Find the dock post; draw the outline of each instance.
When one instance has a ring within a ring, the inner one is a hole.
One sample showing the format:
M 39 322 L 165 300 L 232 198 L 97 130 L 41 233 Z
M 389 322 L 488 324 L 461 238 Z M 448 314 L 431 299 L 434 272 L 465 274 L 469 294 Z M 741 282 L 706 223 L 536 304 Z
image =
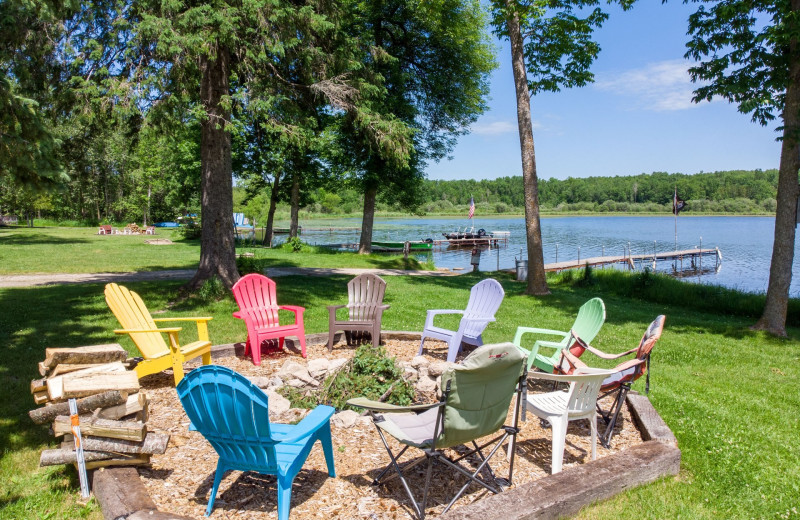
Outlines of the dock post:
M 560 244 L 556 243 L 555 264 L 556 263 L 558 263 L 558 249 L 559 245 Z
M 578 255 L 577 264 L 580 265 L 580 254 L 581 248 L 582 247 L 578 246 Z
M 703 254 L 702 245 L 702 236 L 700 236 L 700 243 L 699 260 L 700 272 L 702 275 L 702 258 Z

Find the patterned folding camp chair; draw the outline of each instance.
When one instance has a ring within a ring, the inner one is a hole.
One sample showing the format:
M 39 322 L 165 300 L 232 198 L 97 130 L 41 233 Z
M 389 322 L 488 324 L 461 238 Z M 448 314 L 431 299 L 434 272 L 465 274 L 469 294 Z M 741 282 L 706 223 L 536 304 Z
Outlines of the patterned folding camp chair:
M 518 409 L 526 383 L 526 374 L 523 354 L 510 343 L 483 346 L 464 358 L 463 364 L 448 368 L 441 376 L 442 399 L 437 403 L 425 405 L 397 406 L 363 398 L 351 399 L 348 404 L 369 410 L 391 460 L 390 464 L 372 481 L 376 486 L 395 475 L 384 478 L 392 469 L 396 471 L 419 519 L 424 519 L 434 462 L 438 462 L 465 476 L 467 480 L 446 507 L 444 513 L 455 503 L 471 483 L 476 483 L 494 493 L 498 493 L 504 485 L 510 485 L 513 474 L 513 452 L 518 429 L 517 425 Z M 509 448 L 511 455 L 508 480 L 495 479 L 488 462 L 510 435 L 511 441 Z M 417 502 L 405 476 L 409 470 L 425 460 L 429 462 L 421 502 Z M 425 455 L 400 465 L 399 459 L 409 447 L 421 449 Z M 450 458 L 445 453 L 445 449 L 469 443 L 473 446 L 456 458 Z M 512 398 L 516 393 L 517 399 L 512 426 L 504 426 Z M 477 468 L 473 471 L 462 466 L 458 461 L 477 454 Z M 397 454 L 393 453 L 384 434 L 392 436 L 405 446 Z M 476 441 L 499 432 L 503 432 L 479 446 Z M 477 477 L 488 473 L 494 481 Z M 484 455 L 482 450 L 495 444 L 489 453 Z
M 504 297 L 504 291 L 500 283 L 493 279 L 485 279 L 471 288 L 469 301 L 465 310 L 428 310 L 422 336 L 418 354 L 422 355 L 425 338 L 439 339 L 448 342 L 448 351 L 447 362 L 454 362 L 461 348 L 462 342 L 477 346 L 483 345 L 482 333 L 489 323 L 495 321 L 495 315 Z M 457 331 L 453 331 L 434 326 L 434 317 L 441 314 L 463 314 Z
M 646 375 L 645 393 L 649 393 L 650 363 L 652 349 L 660 338 L 663 330 L 665 319 L 665 315 L 660 315 L 650 324 L 637 347 L 618 354 L 607 354 L 585 343 L 578 337 L 578 341 L 584 349 L 604 359 L 615 359 L 635 353 L 635 357 L 616 366 L 608 377 L 604 379 L 600 388 L 600 397 L 598 398 L 597 409 L 606 423 L 606 429 L 600 440 L 604 447 L 608 448 L 621 407 L 633 383 L 643 375 Z M 562 353 L 562 357 L 557 366 L 557 370 L 562 373 L 569 374 L 578 369 L 588 367 L 583 361 L 566 349 Z M 614 395 L 614 400 L 607 410 L 603 410 L 600 404 L 600 399 Z
M 262 390 L 243 376 L 228 368 L 210 364 L 192 370 L 176 388 L 181 402 L 191 423 L 190 429 L 195 429 L 207 439 L 219 456 L 206 514 L 210 516 L 221 481 L 227 470 L 251 471 L 277 476 L 278 520 L 288 520 L 293 482 L 306 460 L 314 444 L 321 441 L 329 476 L 335 477 L 330 421 L 334 409 L 329 406 L 319 405 L 297 425 L 269 423 L 268 397 Z

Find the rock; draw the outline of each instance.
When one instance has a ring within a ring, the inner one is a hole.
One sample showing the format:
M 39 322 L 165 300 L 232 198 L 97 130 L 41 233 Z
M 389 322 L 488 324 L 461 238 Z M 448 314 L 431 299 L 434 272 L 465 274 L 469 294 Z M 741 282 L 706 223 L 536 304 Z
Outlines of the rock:
M 289 380 L 285 383 L 289 386 L 296 388 L 302 388 L 306 386 L 308 384 L 304 381 L 299 379 L 294 378 Z
M 432 394 L 436 391 L 437 385 L 435 380 L 427 376 L 421 376 L 419 380 L 415 386 L 418 391 L 422 393 Z
M 429 360 L 423 356 L 415 356 L 411 361 L 411 366 L 418 369 L 422 366 L 426 366 L 429 364 Z
M 290 379 L 293 374 L 298 371 L 303 370 L 307 370 L 304 366 L 293 360 L 287 360 L 279 370 L 274 374 L 283 379 Z
M 328 368 L 328 374 L 332 374 L 341 369 L 344 365 L 348 363 L 349 360 L 346 358 L 335 358 L 337 359 L 330 360 Z
M 413 367 L 407 366 L 404 370 L 402 377 L 408 381 L 412 382 L 416 382 L 419 378 L 419 374 Z
M 271 415 L 281 415 L 289 410 L 291 407 L 290 401 L 272 389 L 266 391 L 268 399 L 269 411 Z
M 431 363 L 428 367 L 428 375 L 432 377 L 436 377 L 441 376 L 443 372 L 455 364 L 453 364 L 446 362 L 440 361 L 436 361 Z
M 270 387 L 270 378 L 261 376 L 254 376 L 248 378 L 251 382 L 260 388 L 264 389 Z
M 355 425 L 357 421 L 360 417 L 360 414 L 352 410 L 344 410 L 333 415 L 331 419 L 331 425 L 341 428 L 350 428 Z
M 324 377 L 328 370 L 330 365 L 330 361 L 326 358 L 320 358 L 309 361 L 308 366 L 308 371 L 311 376 L 317 379 Z

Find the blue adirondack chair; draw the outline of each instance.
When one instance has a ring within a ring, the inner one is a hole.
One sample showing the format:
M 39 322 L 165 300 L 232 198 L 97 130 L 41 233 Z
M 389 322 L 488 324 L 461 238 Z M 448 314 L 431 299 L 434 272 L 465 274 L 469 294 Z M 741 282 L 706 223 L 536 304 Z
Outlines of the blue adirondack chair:
M 278 476 L 278 520 L 289 520 L 292 482 L 304 464 L 312 447 L 317 440 L 321 441 L 330 477 L 335 477 L 330 421 L 334 408 L 322 405 L 317 407 L 297 425 L 271 424 L 268 417 L 268 396 L 242 375 L 228 368 L 215 365 L 206 365 L 195 369 L 188 373 L 176 388 L 181 402 L 192 424 L 189 429 L 196 429 L 207 439 L 218 454 L 219 459 L 206 514 L 210 516 L 220 482 L 227 470 L 251 471 Z
M 461 349 L 462 342 L 477 346 L 483 345 L 482 333 L 489 323 L 495 321 L 495 314 L 504 298 L 504 290 L 498 281 L 489 278 L 482 281 L 472 287 L 469 300 L 465 310 L 428 310 L 425 324 L 422 334 L 418 355 L 422 355 L 425 339 L 429 338 L 439 339 L 448 342 L 448 351 L 447 362 L 454 362 L 458 353 Z M 462 314 L 458 330 L 454 331 L 434 326 L 434 317 L 440 314 Z

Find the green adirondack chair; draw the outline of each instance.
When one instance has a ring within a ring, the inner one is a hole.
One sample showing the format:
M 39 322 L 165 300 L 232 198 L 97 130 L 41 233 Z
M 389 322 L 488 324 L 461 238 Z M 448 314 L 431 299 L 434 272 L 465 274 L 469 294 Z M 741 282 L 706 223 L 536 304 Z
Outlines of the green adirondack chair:
M 580 349 L 580 352 L 572 352 L 579 357 L 584 348 L 575 342 L 574 336 L 578 337 L 587 344 L 591 343 L 600 330 L 606 318 L 605 307 L 603 301 L 597 297 L 589 300 L 580 307 L 575 321 L 570 331 L 566 332 L 548 329 L 528 327 L 518 327 L 513 342 L 521 350 L 528 356 L 527 365 L 529 370 L 534 365 L 541 370 L 548 373 L 555 373 L 554 367 L 559 363 L 562 349 Z M 521 345 L 523 336 L 529 333 L 561 336 L 561 339 L 555 341 L 537 340 L 530 349 Z M 552 353 L 540 353 L 542 347 L 549 349 L 553 349 Z

